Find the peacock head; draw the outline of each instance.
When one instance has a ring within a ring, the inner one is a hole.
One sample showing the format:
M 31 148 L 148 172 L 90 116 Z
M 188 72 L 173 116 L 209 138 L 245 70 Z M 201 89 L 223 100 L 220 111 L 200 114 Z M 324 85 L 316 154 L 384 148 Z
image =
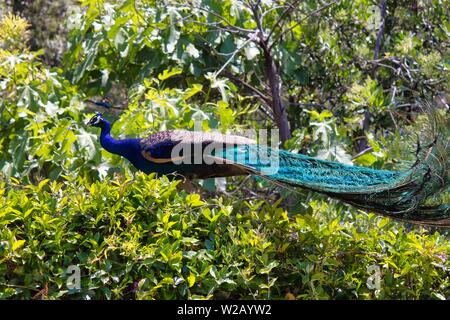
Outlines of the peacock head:
M 107 120 L 103 118 L 101 113 L 98 113 L 92 117 L 87 124 L 87 125 L 91 126 L 98 127 L 102 128 L 107 122 Z

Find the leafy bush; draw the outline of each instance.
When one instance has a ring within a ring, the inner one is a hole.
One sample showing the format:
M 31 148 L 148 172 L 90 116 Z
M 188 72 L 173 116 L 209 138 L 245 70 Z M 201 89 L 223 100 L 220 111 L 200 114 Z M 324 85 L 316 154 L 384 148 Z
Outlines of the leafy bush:
M 118 179 L 92 183 L 79 183 L 69 179 L 61 182 L 43 180 L 37 185 L 23 185 L 14 179 L 1 182 L 2 192 L 7 192 L 0 199 L 1 214 L 0 249 L 0 285 L 2 297 L 28 298 L 32 297 L 117 299 L 128 298 L 149 299 L 196 298 L 241 298 L 248 299 L 281 298 L 317 299 L 342 298 L 413 298 L 449 298 L 449 244 L 443 235 L 419 227 L 408 230 L 405 226 L 374 215 L 351 211 L 346 207 L 318 199 L 311 201 L 306 214 L 289 216 L 285 210 L 267 201 L 250 199 L 237 203 L 228 197 L 217 197 L 209 200 L 201 199 L 200 195 L 176 192 L 176 182 L 139 174 L 133 179 Z M 69 265 L 78 265 L 81 270 L 81 292 L 69 292 L 66 284 Z M 369 290 L 366 285 L 369 275 L 367 268 L 372 265 L 380 266 L 382 276 L 380 290 Z
M 93 136 L 86 131 L 82 122 L 86 119 L 80 112 L 84 107 L 74 86 L 61 76 L 61 70 L 51 70 L 42 64 L 39 58 L 42 52 L 31 52 L 27 47 L 23 47 L 23 39 L 27 39 L 27 23 L 24 19 L 11 15 L 1 20 L 0 26 L 5 32 L 0 39 L 2 46 L 0 50 L 0 128 L 1 132 L 0 143 L 0 168 L 4 175 L 36 181 L 40 177 L 50 177 L 54 180 L 62 174 L 78 175 L 80 178 L 92 172 L 89 167 L 99 163 L 101 158 L 95 153 L 93 142 Z

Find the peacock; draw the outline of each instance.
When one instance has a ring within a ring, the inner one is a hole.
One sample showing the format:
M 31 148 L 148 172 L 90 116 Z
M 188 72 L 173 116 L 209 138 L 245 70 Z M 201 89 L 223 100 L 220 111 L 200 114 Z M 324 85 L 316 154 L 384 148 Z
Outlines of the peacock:
M 325 160 L 257 144 L 255 140 L 237 135 L 223 135 L 218 133 L 181 130 L 168 130 L 155 133 L 145 138 L 133 138 L 117 140 L 111 136 L 111 124 L 98 112 L 89 120 L 88 125 L 100 128 L 100 145 L 109 152 L 119 155 L 129 160 L 134 167 L 143 172 L 189 179 L 198 179 L 250 175 L 256 175 L 279 185 L 289 187 L 299 187 L 327 195 L 363 210 L 373 212 L 410 223 L 440 226 L 450 226 L 450 204 L 432 204 L 429 200 L 444 190 L 448 190 L 449 180 L 449 141 L 446 121 L 435 112 L 429 111 L 430 124 L 418 140 L 415 163 L 406 170 L 380 170 Z

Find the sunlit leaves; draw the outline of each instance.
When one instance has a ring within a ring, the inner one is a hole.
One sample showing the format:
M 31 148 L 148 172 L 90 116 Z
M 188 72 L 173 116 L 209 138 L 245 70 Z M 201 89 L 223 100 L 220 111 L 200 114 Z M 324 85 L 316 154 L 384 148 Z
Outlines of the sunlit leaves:
M 228 84 L 226 79 L 222 78 L 217 78 L 217 75 L 214 73 L 208 73 L 205 77 L 209 80 L 211 84 L 211 88 L 213 88 L 218 89 L 221 95 L 223 101 L 228 102 L 228 94 L 227 92 L 230 88 Z
M 81 130 L 80 134 L 77 135 L 77 140 L 79 141 L 81 149 L 86 151 L 90 160 L 94 158 L 96 151 L 97 153 L 94 143 L 94 139 L 96 139 L 96 137 L 91 134 L 88 133 L 83 130 Z
M 199 84 L 193 84 L 192 87 L 187 90 L 183 96 L 183 99 L 186 100 L 190 98 L 198 93 L 202 91 L 203 86 Z
M 364 84 L 354 83 L 351 89 L 348 94 L 349 98 L 350 98 L 352 103 L 358 106 L 372 108 L 376 110 L 381 110 L 384 103 L 384 99 L 382 90 L 379 86 L 376 80 L 369 77 L 365 79 Z
M 200 200 L 200 195 L 198 194 L 191 194 L 187 196 L 186 200 L 188 205 L 194 207 L 201 206 L 205 204 L 204 202 Z
M 233 110 L 230 109 L 228 103 L 224 101 L 219 101 L 217 104 L 217 109 L 216 113 L 218 114 L 221 124 L 221 126 L 225 131 L 234 123 L 234 119 Z
M 2 152 L 0 159 L 0 166 L 3 173 L 7 176 L 14 176 L 32 180 L 41 175 L 57 178 L 63 172 L 74 174 L 83 170 L 90 171 L 89 168 L 80 168 L 80 164 L 90 161 L 98 161 L 98 157 L 94 160 L 96 149 L 91 143 L 89 151 L 86 155 L 76 152 L 85 147 L 80 147 L 79 142 L 84 143 L 86 139 L 77 140 L 79 118 L 77 113 L 81 110 L 77 96 L 73 87 L 67 80 L 62 77 L 60 70 L 51 70 L 43 66 L 39 58 L 43 51 L 16 54 L 3 50 L 0 65 L 0 74 L 4 75 L 4 85 L 0 88 L 2 96 L 0 111 L 0 123 L 5 130 L 4 135 L 9 138 L 0 140 Z M 78 71 L 82 73 L 89 67 L 89 61 Z
M 75 83 L 80 81 L 84 75 L 84 74 L 93 64 L 95 60 L 97 53 L 97 51 L 101 41 L 101 38 L 97 36 L 98 37 L 93 37 L 89 39 L 86 43 L 85 52 L 86 52 L 86 56 L 83 60 L 76 68 L 74 71 L 73 76 L 73 80 Z
M 178 69 L 173 69 L 171 70 L 165 69 L 163 72 L 158 75 L 158 79 L 162 81 L 163 80 L 165 80 L 171 77 L 182 73 L 182 70 Z
M 331 146 L 328 148 L 319 150 L 317 154 L 317 158 L 327 160 L 335 161 L 347 164 L 352 164 L 352 159 L 351 157 L 342 146 L 338 145 L 334 145 L 336 146 Z M 371 163 L 367 165 L 371 165 L 373 163 Z
M 11 249 L 13 250 L 11 251 L 15 251 L 20 248 L 25 244 L 25 240 L 18 240 L 14 242 Z
M 419 228 L 407 231 L 399 224 L 389 219 L 361 213 L 320 199 L 311 201 L 304 214 L 289 218 L 284 210 L 264 200 L 249 200 L 238 204 L 230 198 L 201 200 L 198 194 L 187 195 L 176 191 L 175 183 L 139 173 L 133 180 L 108 180 L 92 183 L 66 180 L 58 183 L 44 179 L 39 184 L 16 188 L 18 180 L 0 180 L 1 191 L 7 183 L 8 197 L 1 197 L 0 205 L 7 210 L 0 211 L 0 223 L 8 228 L 0 227 L 0 260 L 3 265 L 18 265 L 14 273 L 6 276 L 5 269 L 0 269 L 1 285 L 21 278 L 24 290 L 9 292 L 10 296 L 17 298 L 29 297 L 35 287 L 48 282 L 48 298 L 84 298 L 141 299 L 208 298 L 235 295 L 244 298 L 282 298 L 288 290 L 297 298 L 310 299 L 335 298 L 434 298 L 446 296 L 446 288 L 439 283 L 447 281 L 448 262 L 446 258 L 448 242 L 445 237 Z M 69 293 L 60 278 L 70 264 L 79 265 L 83 275 L 80 293 Z M 365 285 L 368 276 L 366 268 L 373 264 L 380 266 L 382 274 L 382 290 L 378 292 L 370 291 Z M 27 277 L 32 272 L 35 276 Z
M 355 163 L 359 165 L 366 166 L 370 166 L 374 164 L 377 160 L 377 157 L 376 157 L 370 152 L 367 153 L 360 156 L 355 159 Z
M 17 15 L 9 14 L 1 18 L 0 23 L 0 47 L 7 50 L 11 51 L 20 50 L 27 50 L 27 42 L 30 36 L 29 28 L 30 24 L 24 19 Z

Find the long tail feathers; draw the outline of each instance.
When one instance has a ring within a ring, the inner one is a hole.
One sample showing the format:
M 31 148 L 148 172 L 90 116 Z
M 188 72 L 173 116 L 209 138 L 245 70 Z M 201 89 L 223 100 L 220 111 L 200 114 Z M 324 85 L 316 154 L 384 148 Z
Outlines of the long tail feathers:
M 450 226 L 450 204 L 432 204 L 429 200 L 444 190 L 448 191 L 450 162 L 449 121 L 429 107 L 429 125 L 423 128 L 418 143 L 415 162 L 409 170 L 397 171 L 377 170 L 359 166 L 351 166 L 336 162 L 321 160 L 306 156 L 259 146 L 238 146 L 233 152 L 225 151 L 223 158 L 227 161 L 246 168 L 252 173 L 273 181 L 317 191 L 341 200 L 356 207 L 412 223 L 442 226 Z

